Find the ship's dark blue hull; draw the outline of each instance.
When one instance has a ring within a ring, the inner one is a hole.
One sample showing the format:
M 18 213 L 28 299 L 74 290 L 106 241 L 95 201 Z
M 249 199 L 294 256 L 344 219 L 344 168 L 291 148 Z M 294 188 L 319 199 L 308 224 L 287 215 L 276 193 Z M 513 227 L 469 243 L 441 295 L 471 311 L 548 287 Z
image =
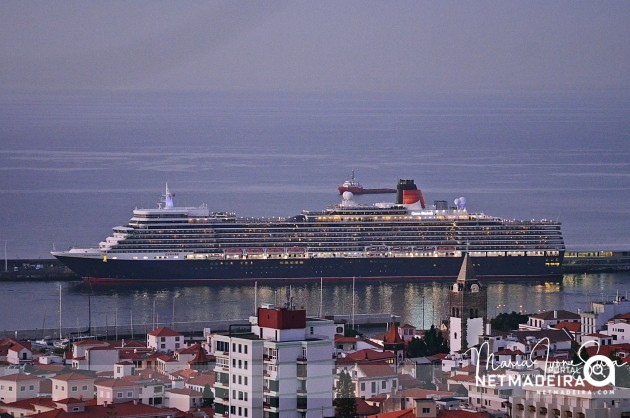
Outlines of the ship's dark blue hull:
M 129 281 L 172 282 L 222 281 L 243 280 L 247 281 L 262 280 L 342 279 L 373 279 L 377 280 L 398 279 L 451 279 L 456 277 L 462 264 L 462 257 L 440 257 L 346 258 L 314 258 L 227 260 L 114 260 L 110 259 L 105 262 L 101 259 L 73 257 L 58 255 L 58 259 L 83 278 L 96 281 L 108 281 L 125 282 Z M 561 277 L 563 252 L 558 256 L 526 256 L 472 257 L 476 273 L 479 278 L 542 278 Z

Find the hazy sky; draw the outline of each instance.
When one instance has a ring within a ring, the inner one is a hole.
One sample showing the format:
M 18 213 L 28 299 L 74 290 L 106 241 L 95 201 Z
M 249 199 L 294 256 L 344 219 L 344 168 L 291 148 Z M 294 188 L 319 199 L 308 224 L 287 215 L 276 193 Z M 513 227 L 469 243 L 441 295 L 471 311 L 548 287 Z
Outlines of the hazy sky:
M 4 0 L 0 2 L 0 89 L 171 89 L 218 90 L 394 92 L 517 91 L 541 90 L 545 91 L 623 89 L 630 87 L 630 1 L 621 1 L 394 1 L 144 1 L 40 1 Z

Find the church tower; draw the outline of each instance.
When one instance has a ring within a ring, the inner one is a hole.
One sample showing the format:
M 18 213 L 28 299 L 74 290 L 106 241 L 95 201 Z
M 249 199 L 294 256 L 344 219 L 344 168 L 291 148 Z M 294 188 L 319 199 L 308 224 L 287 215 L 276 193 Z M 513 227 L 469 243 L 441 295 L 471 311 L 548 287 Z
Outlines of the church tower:
M 392 320 L 390 328 L 383 341 L 383 351 L 390 350 L 394 353 L 396 360 L 396 371 L 397 369 L 397 365 L 401 363 L 404 359 L 404 350 L 405 344 L 404 340 L 400 337 L 396 323 Z
M 456 281 L 453 285 L 449 297 L 449 307 L 450 311 L 449 330 L 449 344 L 451 353 L 460 352 L 464 352 L 470 347 L 478 344 L 478 337 L 483 334 L 487 315 L 487 292 L 476 277 L 471 259 L 468 254 L 466 254 Z

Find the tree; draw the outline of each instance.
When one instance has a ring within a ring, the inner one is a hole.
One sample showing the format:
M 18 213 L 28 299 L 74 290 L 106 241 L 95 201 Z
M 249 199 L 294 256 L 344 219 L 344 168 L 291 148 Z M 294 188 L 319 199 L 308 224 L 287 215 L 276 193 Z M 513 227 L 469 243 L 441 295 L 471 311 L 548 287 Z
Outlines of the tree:
M 335 404 L 336 408 L 336 417 L 348 418 L 356 416 L 356 401 L 353 383 L 349 375 L 346 371 L 342 371 L 339 375 Z
M 213 393 L 211 389 L 210 385 L 206 384 L 202 392 L 203 406 L 206 407 L 210 407 L 213 405 L 214 397 Z
M 449 353 L 448 341 L 443 337 L 441 331 L 438 331 L 433 324 L 430 329 L 426 331 L 422 338 L 415 337 L 409 342 L 408 347 L 407 357 L 415 357 L 430 356 L 439 353 Z
M 518 313 L 513 311 L 510 313 L 499 313 L 496 317 L 491 320 L 491 325 L 493 330 L 502 331 L 511 331 L 518 328 L 519 324 L 528 323 L 529 315 Z
M 344 337 L 359 337 L 363 336 L 363 334 L 356 330 L 352 328 L 351 327 L 350 325 L 346 324 L 344 327 Z

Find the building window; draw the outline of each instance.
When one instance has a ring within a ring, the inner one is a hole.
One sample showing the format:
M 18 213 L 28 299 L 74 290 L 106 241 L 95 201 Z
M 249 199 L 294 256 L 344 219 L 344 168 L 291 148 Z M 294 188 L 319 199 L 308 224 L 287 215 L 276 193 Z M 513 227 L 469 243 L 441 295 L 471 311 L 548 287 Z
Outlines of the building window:
M 165 349 L 165 344 L 161 344 L 161 348 L 164 349 Z
M 371 382 L 371 389 L 372 393 L 376 393 L 377 389 L 376 388 L 376 382 Z
M 26 387 L 25 389 L 25 386 L 21 386 L 20 389 L 20 391 L 25 391 Z
M 384 379 L 382 382 L 382 389 L 386 389 L 386 382 Z
M 34 385 L 30 385 L 29 388 L 29 390 L 34 390 Z
M 127 397 L 131 398 L 132 396 L 133 398 L 133 392 L 127 392 Z
M 246 376 L 244 376 L 244 385 L 247 386 L 248 384 L 248 377 Z
M 238 344 L 238 353 L 242 353 L 242 344 Z
M 244 345 L 244 353 L 247 354 L 248 354 L 248 346 L 246 345 Z M 247 411 L 247 408 L 244 410 Z
M 247 371 L 248 367 L 248 362 L 246 359 L 244 362 L 244 369 L 246 369 Z
M 165 342 L 165 337 L 161 337 L 160 340 L 161 342 Z
M 82 386 L 82 390 L 88 390 L 88 386 L 87 385 L 83 385 L 85 386 Z
M 427 414 L 430 413 L 430 408 L 422 408 L 422 412 L 423 414 Z
M 365 382 L 361 382 L 361 391 L 365 391 Z
M 123 393 L 121 392 L 117 392 L 117 398 L 123 398 Z
M 73 386 L 71 389 L 72 392 L 76 392 L 78 389 L 78 387 L 77 386 Z

